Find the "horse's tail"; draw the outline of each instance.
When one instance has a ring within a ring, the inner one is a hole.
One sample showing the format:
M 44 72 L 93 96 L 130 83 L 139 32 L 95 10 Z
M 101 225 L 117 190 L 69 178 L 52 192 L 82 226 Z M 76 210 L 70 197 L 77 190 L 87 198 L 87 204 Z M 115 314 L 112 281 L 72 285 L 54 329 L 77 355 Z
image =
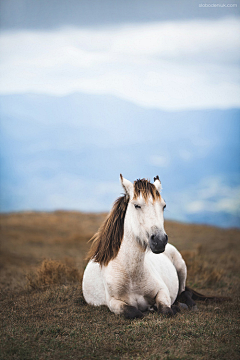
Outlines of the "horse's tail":
M 191 288 L 186 286 L 185 289 L 185 291 L 191 293 L 191 297 L 193 300 L 206 301 L 221 302 L 228 301 L 232 301 L 232 298 L 230 297 L 211 296 L 207 296 L 200 293 L 199 293 Z

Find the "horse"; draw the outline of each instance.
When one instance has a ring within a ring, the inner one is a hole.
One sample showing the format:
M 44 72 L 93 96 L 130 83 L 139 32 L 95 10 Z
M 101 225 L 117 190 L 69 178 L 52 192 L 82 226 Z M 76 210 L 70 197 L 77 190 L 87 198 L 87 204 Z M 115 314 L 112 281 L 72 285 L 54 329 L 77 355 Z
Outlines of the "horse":
M 92 245 L 88 254 L 88 263 L 83 275 L 82 288 L 84 298 L 87 303 L 95 306 L 106 305 L 113 313 L 123 315 L 129 319 L 142 318 L 145 313 L 154 309 L 167 316 L 172 316 L 181 311 L 181 307 L 196 308 L 195 298 L 203 301 L 206 297 L 186 287 L 187 269 L 185 262 L 180 253 L 174 246 L 168 243 L 168 237 L 164 228 L 164 211 L 166 204 L 160 193 L 162 188 L 159 176 L 154 177 L 153 184 L 145 179 L 138 179 L 133 183 L 126 179 L 120 174 L 120 180 L 125 194 L 116 200 L 107 218 L 92 239 Z M 177 303 L 180 298 L 185 304 Z

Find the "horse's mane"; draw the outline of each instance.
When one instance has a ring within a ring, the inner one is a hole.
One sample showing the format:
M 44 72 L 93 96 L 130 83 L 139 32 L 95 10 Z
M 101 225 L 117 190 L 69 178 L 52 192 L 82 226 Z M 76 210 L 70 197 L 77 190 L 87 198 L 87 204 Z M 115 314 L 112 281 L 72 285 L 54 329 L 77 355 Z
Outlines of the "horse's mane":
M 112 209 L 109 214 L 107 218 L 98 231 L 91 239 L 90 241 L 93 241 L 87 258 L 106 266 L 110 260 L 114 259 L 117 255 L 121 244 L 124 232 L 124 221 L 129 199 L 128 195 L 125 195 L 118 198 L 115 202 Z
M 114 259 L 117 255 L 120 248 L 124 233 L 124 221 L 127 208 L 129 201 L 129 197 L 126 193 L 125 195 L 118 198 L 115 202 L 107 218 L 101 226 L 98 231 L 90 240 L 92 243 L 90 250 L 87 257 L 87 261 L 91 259 L 97 262 L 101 265 L 107 266 L 110 260 Z M 135 199 L 141 194 L 146 201 L 150 194 L 154 201 L 161 196 L 160 195 L 155 186 L 145 179 L 139 179 L 134 182 L 134 197 Z
M 157 198 L 158 200 L 161 196 L 160 194 L 154 185 L 149 181 L 145 179 L 136 179 L 138 180 L 134 181 L 134 199 L 137 199 L 141 193 L 145 201 L 147 201 L 148 197 L 151 196 L 154 202 Z M 153 180 L 158 179 L 159 181 L 159 178 L 158 176 Z

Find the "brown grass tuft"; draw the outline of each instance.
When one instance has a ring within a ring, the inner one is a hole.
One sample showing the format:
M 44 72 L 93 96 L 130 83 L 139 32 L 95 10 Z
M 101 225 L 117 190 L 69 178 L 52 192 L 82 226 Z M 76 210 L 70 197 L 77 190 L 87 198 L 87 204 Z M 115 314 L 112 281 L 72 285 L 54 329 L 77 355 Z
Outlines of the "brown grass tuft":
M 28 286 L 34 289 L 40 288 L 47 285 L 73 283 L 81 281 L 81 276 L 78 269 L 74 265 L 71 259 L 66 258 L 64 263 L 59 261 L 48 259 L 44 260 L 40 266 L 35 273 L 27 274 Z

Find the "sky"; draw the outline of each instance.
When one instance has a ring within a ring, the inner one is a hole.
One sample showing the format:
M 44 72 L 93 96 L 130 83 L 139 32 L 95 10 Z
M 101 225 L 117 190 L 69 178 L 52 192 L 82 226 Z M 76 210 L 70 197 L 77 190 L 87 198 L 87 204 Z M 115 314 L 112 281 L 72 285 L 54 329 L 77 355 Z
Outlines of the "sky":
M 240 108 L 240 73 L 239 69 L 240 45 L 240 1 L 208 2 L 189 0 L 178 1 L 130 0 L 115 1 L 111 0 L 34 0 L 0 0 L 0 82 L 2 142 L 2 193 L 6 202 L 1 211 L 28 210 L 51 210 L 62 208 L 90 211 L 108 210 L 120 190 L 118 176 L 123 170 L 132 181 L 139 176 L 149 178 L 161 172 L 172 190 L 167 190 L 167 194 L 173 205 L 171 217 L 183 221 L 205 221 L 199 214 L 211 208 L 211 214 L 220 213 L 231 215 L 235 220 L 227 220 L 226 224 L 237 226 L 239 211 L 239 159 L 235 156 L 239 148 L 235 136 L 240 135 L 236 112 L 231 110 Z M 98 171 L 101 180 L 90 199 L 86 198 L 84 189 L 94 188 L 92 176 L 98 168 L 98 164 L 102 164 L 105 172 Z M 180 191 L 176 191 L 176 183 L 172 182 L 172 177 L 183 179 L 185 174 L 190 179 Z M 135 171 L 131 170 L 132 161 L 139 163 L 144 156 L 139 149 L 141 143 L 147 156 L 142 166 L 135 165 Z M 63 157 L 69 165 L 74 157 L 81 159 L 76 169 L 65 164 Z M 125 162 L 120 160 L 119 143 L 124 143 Z M 197 115 L 196 111 L 202 111 L 208 122 L 201 128 L 201 115 Z M 196 181 L 194 161 L 202 171 Z M 217 150 L 221 154 L 224 170 L 220 170 Z M 221 132 L 217 130 L 217 120 L 214 116 L 221 118 Z M 105 152 L 115 154 L 108 162 Z M 202 164 L 203 159 L 206 163 L 212 171 L 207 171 Z M 85 157 L 91 169 L 84 170 Z M 153 127 L 148 130 L 146 121 L 152 122 Z M 220 221 L 212 217 L 212 223 L 219 225 Z M 230 134 L 225 144 L 224 131 Z M 62 194 L 68 183 L 71 190 Z M 191 121 L 197 122 L 192 131 Z M 158 152 L 150 145 L 152 140 Z M 37 188 L 46 194 L 40 196 Z M 185 213 L 180 212 L 184 202 Z M 129 157 L 126 149 L 134 155 Z M 165 126 L 169 122 L 173 128 Z
M 132 102 L 141 106 L 168 110 L 239 107 L 240 102 L 239 73 L 239 57 L 240 35 L 239 8 L 200 8 L 198 1 L 168 2 L 125 1 L 117 3 L 112 1 L 79 1 L 61 2 L 51 1 L 21 1 L 2 1 L 2 29 L 0 43 L 1 53 L 1 77 L 0 94 L 35 92 L 54 95 L 64 95 L 79 91 L 91 94 L 110 94 Z

